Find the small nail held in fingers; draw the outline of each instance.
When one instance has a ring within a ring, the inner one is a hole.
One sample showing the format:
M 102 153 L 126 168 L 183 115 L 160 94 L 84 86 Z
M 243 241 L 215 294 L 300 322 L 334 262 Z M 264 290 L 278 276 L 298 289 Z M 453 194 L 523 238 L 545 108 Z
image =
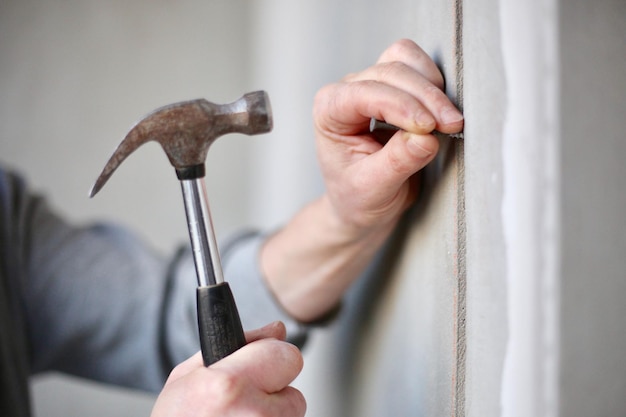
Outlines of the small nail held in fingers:
M 369 125 L 370 132 L 381 131 L 396 131 L 401 129 L 396 126 L 374 118 L 371 118 L 370 123 L 370 127 Z M 444 133 L 434 130 L 432 134 L 440 136 L 446 136 L 455 139 L 463 139 L 464 137 L 463 132 L 455 133 L 450 134 Z

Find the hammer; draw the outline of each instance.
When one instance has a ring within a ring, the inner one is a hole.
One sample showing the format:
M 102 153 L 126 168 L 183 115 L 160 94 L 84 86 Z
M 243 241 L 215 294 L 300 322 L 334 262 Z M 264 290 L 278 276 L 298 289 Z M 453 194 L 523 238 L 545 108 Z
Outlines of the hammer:
M 206 189 L 202 179 L 205 175 L 205 163 L 209 147 L 218 137 L 230 133 L 240 133 L 251 135 L 266 133 L 272 129 L 271 107 L 266 91 L 257 91 L 245 95 L 232 103 L 219 105 L 200 99 L 171 104 L 154 110 L 134 125 L 112 155 L 91 190 L 90 197 L 95 196 L 122 162 L 141 145 L 149 141 L 156 141 L 162 146 L 181 183 L 182 192 L 198 284 L 197 293 L 197 307 L 200 342 L 204 364 L 208 366 L 245 345 L 245 337 L 232 292 L 224 279 L 214 230 L 210 213 Z

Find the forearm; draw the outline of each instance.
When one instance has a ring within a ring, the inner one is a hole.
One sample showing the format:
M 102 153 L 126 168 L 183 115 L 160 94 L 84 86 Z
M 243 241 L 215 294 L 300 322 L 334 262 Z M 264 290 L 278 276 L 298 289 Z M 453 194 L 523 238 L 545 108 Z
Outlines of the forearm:
M 267 240 L 261 251 L 261 268 L 268 285 L 283 308 L 296 319 L 306 322 L 319 318 L 336 306 L 352 282 L 362 273 L 395 226 L 395 221 L 387 224 L 378 224 L 366 230 L 353 228 L 341 221 L 325 195 L 305 207 L 283 228 Z

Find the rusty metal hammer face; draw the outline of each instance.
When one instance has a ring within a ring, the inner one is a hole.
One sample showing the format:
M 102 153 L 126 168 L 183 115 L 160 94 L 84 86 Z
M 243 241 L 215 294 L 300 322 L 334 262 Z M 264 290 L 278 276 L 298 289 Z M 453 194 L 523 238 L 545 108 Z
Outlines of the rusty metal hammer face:
M 111 157 L 91 190 L 90 194 L 91 198 L 101 189 L 117 168 L 129 155 L 146 142 L 155 141 L 161 145 L 180 179 L 204 176 L 204 165 L 210 145 L 220 136 L 230 133 L 240 133 L 251 135 L 269 132 L 272 128 L 271 109 L 267 95 L 263 90 L 245 95 L 233 103 L 218 105 L 202 99 L 177 103 L 162 107 L 145 116 L 132 128 Z
M 181 183 L 189 233 L 198 282 L 197 297 L 199 334 L 204 363 L 208 366 L 245 345 L 245 337 L 237 309 L 229 285 L 224 280 L 218 248 L 209 209 L 207 194 L 202 178 L 205 174 L 205 163 L 209 147 L 218 137 L 228 133 L 241 133 L 251 135 L 270 132 L 272 125 L 271 109 L 266 92 L 260 91 L 244 95 L 241 99 L 229 104 L 217 105 L 202 99 L 172 104 L 158 109 L 146 116 L 133 127 L 112 155 L 90 193 L 92 197 L 100 190 L 118 166 L 137 148 L 148 141 L 156 141 L 162 146 Z

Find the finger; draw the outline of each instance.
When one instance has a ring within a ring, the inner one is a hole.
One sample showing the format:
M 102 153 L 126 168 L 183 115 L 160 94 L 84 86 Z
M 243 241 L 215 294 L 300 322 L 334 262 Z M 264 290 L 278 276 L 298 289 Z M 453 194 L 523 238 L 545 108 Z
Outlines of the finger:
M 413 119 L 418 121 L 420 126 L 435 127 L 441 131 L 451 133 L 461 130 L 462 126 L 463 116 L 440 88 L 423 75 L 404 63 L 397 61 L 377 64 L 351 77 L 351 82 L 372 80 L 404 91 L 415 98 L 427 111 L 415 115 Z M 399 126 L 414 133 L 428 133 L 421 130 L 409 130 L 412 126 Z
M 343 135 L 351 135 L 367 131 L 371 117 L 383 120 L 400 127 L 405 130 L 423 134 L 431 132 L 436 127 L 436 121 L 425 106 L 411 94 L 387 84 L 370 80 L 364 80 L 355 82 L 335 84 L 322 88 L 316 96 L 314 105 L 316 126 L 321 131 Z
M 265 338 L 274 338 L 280 340 L 285 340 L 286 336 L 286 328 L 282 322 L 277 321 L 269 324 L 259 329 L 257 329 L 246 332 L 246 339 L 248 343 Z M 191 357 L 178 365 L 173 369 L 168 378 L 166 384 L 174 381 L 186 375 L 195 370 L 204 366 L 201 352 L 198 352 Z
M 307 406 L 306 401 L 302 393 L 298 390 L 290 386 L 289 386 L 276 393 L 270 395 L 266 402 L 268 411 L 268 415 L 275 417 L 301 417 L 305 415 Z
M 165 386 L 188 374 L 199 368 L 204 367 L 201 352 L 198 352 L 191 357 L 177 365 L 171 372 L 167 380 Z
M 414 174 L 426 166 L 435 156 L 439 148 L 439 143 L 436 137 L 432 135 L 417 135 L 401 131 L 394 135 L 384 147 L 380 151 L 368 156 L 368 170 L 371 176 L 378 184 L 370 188 L 376 189 L 398 189 L 408 179 Z
M 209 368 L 231 372 L 249 380 L 257 387 L 267 393 L 272 393 L 280 391 L 292 382 L 303 368 L 303 360 L 300 351 L 292 344 L 274 339 L 262 339 L 248 344 L 235 352 L 212 365 Z
M 426 52 L 412 40 L 406 39 L 401 39 L 393 44 L 384 51 L 379 58 L 378 63 L 401 62 L 412 68 L 426 77 L 429 81 L 440 89 L 444 89 L 444 78 L 436 64 Z
M 269 323 L 269 324 L 261 328 L 247 331 L 245 333 L 247 343 L 248 343 L 265 338 L 273 338 L 284 341 L 286 338 L 286 329 L 285 324 L 279 321 Z

